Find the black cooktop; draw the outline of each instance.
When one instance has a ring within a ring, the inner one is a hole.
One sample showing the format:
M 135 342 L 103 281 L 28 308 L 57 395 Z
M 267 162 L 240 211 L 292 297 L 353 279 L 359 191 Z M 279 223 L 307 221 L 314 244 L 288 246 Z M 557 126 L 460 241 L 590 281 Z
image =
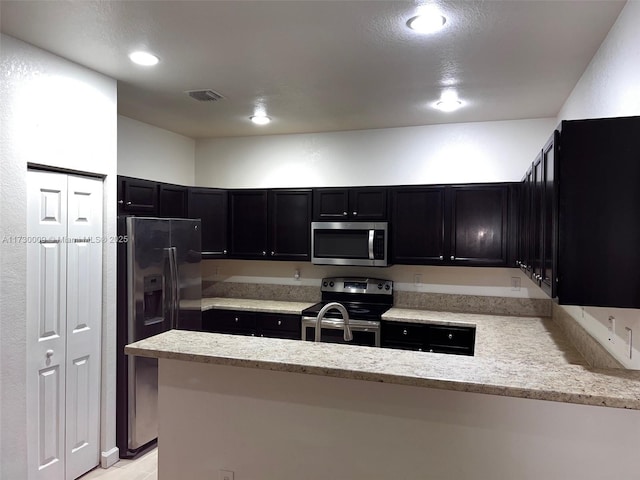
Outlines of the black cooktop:
M 378 304 L 371 304 L 360 302 L 340 302 L 347 310 L 351 319 L 368 320 L 380 320 L 381 315 L 389 309 L 392 305 Z M 330 301 L 322 301 L 302 311 L 302 316 L 312 317 L 316 317 L 320 311 L 326 304 L 330 303 Z M 341 318 L 341 315 L 339 311 L 335 309 L 330 309 L 325 316 L 327 318 Z

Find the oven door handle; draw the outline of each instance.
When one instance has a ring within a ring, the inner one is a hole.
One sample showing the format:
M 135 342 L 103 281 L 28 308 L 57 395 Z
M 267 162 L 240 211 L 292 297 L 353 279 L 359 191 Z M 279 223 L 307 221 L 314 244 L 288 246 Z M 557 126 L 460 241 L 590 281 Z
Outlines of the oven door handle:
M 370 260 L 374 260 L 374 236 L 375 230 L 371 229 L 369 231 L 368 242 L 369 258 Z

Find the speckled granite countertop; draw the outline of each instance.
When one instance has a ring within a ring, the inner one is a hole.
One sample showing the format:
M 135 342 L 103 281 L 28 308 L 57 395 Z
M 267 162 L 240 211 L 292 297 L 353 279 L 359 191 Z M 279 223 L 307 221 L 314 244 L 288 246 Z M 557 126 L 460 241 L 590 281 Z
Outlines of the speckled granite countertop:
M 299 314 L 305 309 L 314 304 L 309 302 L 297 302 L 283 301 L 265 300 L 243 299 L 214 297 L 216 298 L 203 298 L 201 304 L 202 311 L 214 309 L 225 309 L 243 311 L 263 312 L 268 313 L 293 314 Z
M 551 321 L 546 319 L 464 315 L 466 321 L 476 324 L 476 357 L 462 356 L 346 345 L 173 330 L 126 346 L 126 353 L 141 356 L 327 376 L 451 390 L 640 410 L 640 372 L 625 370 L 598 370 L 587 367 L 572 347 L 563 344 L 563 337 Z M 407 316 L 438 315 L 443 313 L 408 311 Z M 498 338 L 487 338 L 499 334 Z

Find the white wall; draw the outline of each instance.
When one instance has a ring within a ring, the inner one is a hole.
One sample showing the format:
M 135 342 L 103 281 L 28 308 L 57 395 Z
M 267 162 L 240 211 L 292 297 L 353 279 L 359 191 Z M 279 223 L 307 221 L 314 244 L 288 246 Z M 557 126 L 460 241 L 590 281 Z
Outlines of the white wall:
M 567 100 L 559 112 L 558 120 L 626 116 L 635 116 L 640 114 L 640 0 L 629 0 Z
M 630 0 L 626 5 L 559 113 L 558 121 L 571 119 L 628 116 L 640 116 L 640 0 Z M 640 309 L 623 309 L 583 307 L 563 307 L 615 357 L 628 368 L 640 369 Z M 625 327 L 631 328 L 635 336 L 632 347 L 636 355 L 629 355 L 628 332 Z M 615 328 L 611 330 L 610 315 L 616 319 Z
M 552 118 L 526 120 L 451 124 L 344 132 L 226 138 L 198 140 L 196 144 L 196 181 L 198 185 L 226 188 L 258 187 L 262 188 L 285 187 L 390 185 L 520 181 L 524 173 L 555 127 L 557 121 Z
M 159 403 L 160 415 L 159 480 L 182 478 L 197 479 L 217 479 L 219 468 L 234 471 L 236 479 L 287 480 L 361 479 L 516 480 L 608 480 L 637 479 L 640 465 L 637 449 L 640 442 L 640 415 L 639 411 L 434 389 L 302 374 L 160 359 Z
M 118 155 L 117 166 L 118 175 L 122 175 L 143 178 L 163 182 L 190 185 L 194 185 L 195 159 L 195 140 L 136 120 L 120 115 L 117 120 L 118 141 L 117 150 Z
M 116 147 L 117 137 L 116 118 L 117 98 L 116 81 L 3 34 L 0 38 L 1 69 L 0 112 L 2 146 L 0 152 L 0 232 L 3 237 L 27 236 L 26 177 L 28 162 L 104 175 L 104 236 L 116 235 Z M 27 479 L 27 450 L 25 397 L 26 301 L 26 244 L 0 242 L 0 384 L 2 389 L 0 418 L 1 422 L 0 477 L 8 479 Z M 103 271 L 103 364 L 101 445 L 104 454 L 117 453 L 109 450 L 115 447 L 115 360 L 116 251 L 115 244 L 105 244 Z

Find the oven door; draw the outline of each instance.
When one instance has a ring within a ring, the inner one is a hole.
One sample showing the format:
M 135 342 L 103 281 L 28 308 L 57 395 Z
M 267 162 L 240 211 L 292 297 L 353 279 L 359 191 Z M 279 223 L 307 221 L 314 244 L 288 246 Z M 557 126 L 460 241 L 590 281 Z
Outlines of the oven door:
M 344 329 L 342 320 L 328 318 L 324 318 L 322 322 L 321 331 L 321 342 L 332 343 L 339 343 L 379 347 L 381 346 L 380 335 L 380 322 L 376 321 L 350 320 L 349 324 L 353 335 L 353 340 L 348 342 L 344 341 Z M 314 341 L 315 337 L 315 333 L 316 317 L 303 317 L 302 322 L 302 340 L 310 341 Z

